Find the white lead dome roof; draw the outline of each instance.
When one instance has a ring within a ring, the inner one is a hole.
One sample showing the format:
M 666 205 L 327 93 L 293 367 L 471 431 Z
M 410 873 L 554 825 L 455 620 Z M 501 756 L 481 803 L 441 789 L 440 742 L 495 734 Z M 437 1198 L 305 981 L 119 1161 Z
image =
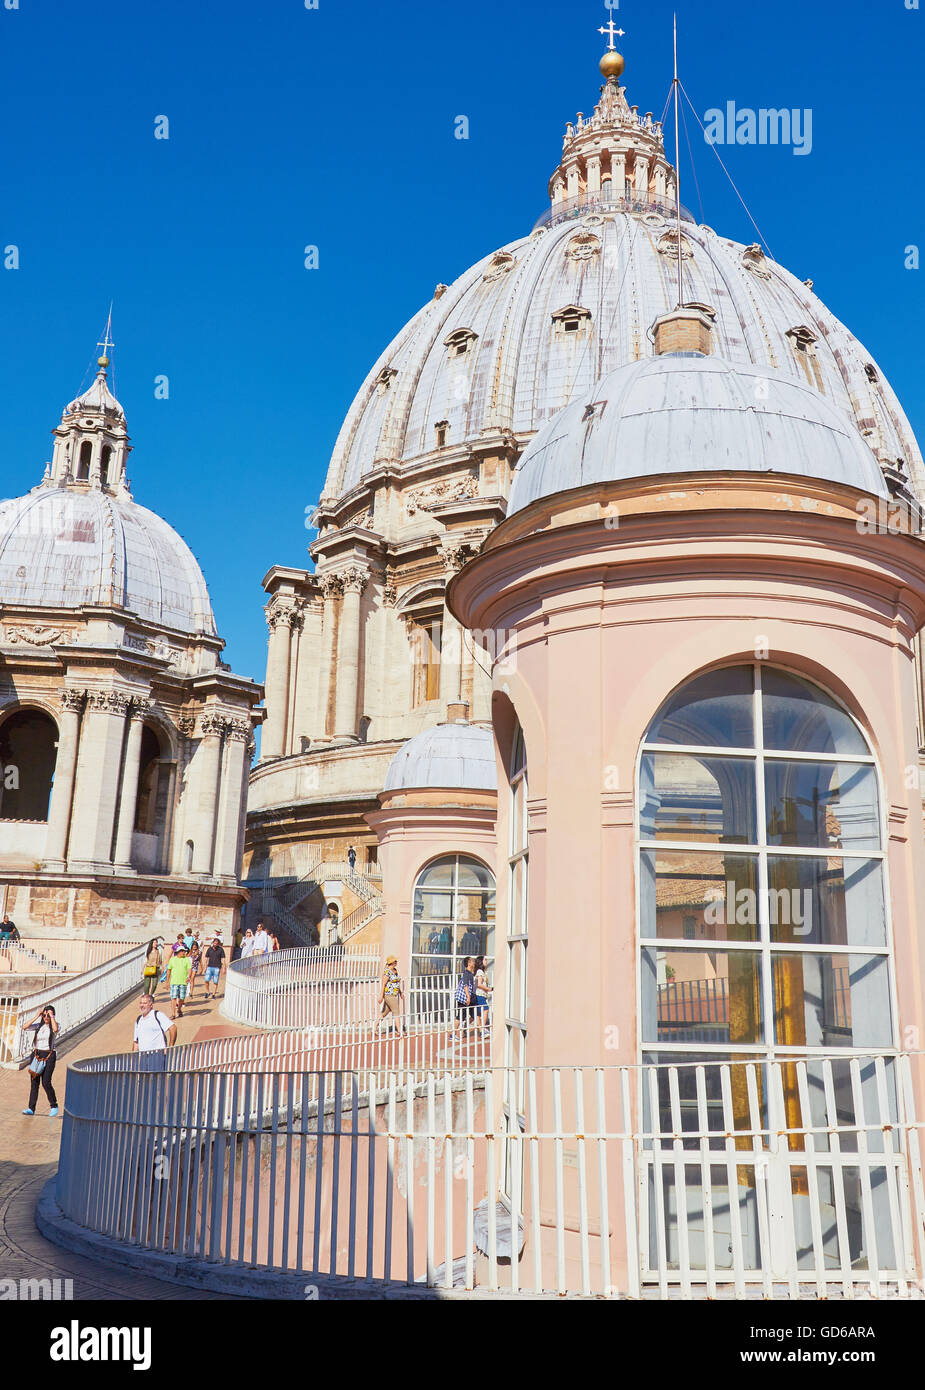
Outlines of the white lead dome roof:
M 20 498 L 0 502 L 0 603 L 30 607 L 75 608 L 84 605 L 118 607 L 136 613 L 141 620 L 183 633 L 215 634 L 215 624 L 204 576 L 188 545 L 161 517 L 127 498 L 115 497 L 97 488 L 51 487 L 45 485 Z
M 490 729 L 472 724 L 444 723 L 412 736 L 393 757 L 388 767 L 384 784 L 385 791 L 437 788 L 444 789 L 497 790 L 497 773 L 493 735 Z
M 614 371 L 560 412 L 528 445 L 514 471 L 508 514 L 522 509 L 535 500 L 592 483 L 693 472 L 773 472 L 842 483 L 882 497 L 890 495 L 877 458 L 841 410 L 804 382 L 709 356 L 678 353 L 641 361 Z

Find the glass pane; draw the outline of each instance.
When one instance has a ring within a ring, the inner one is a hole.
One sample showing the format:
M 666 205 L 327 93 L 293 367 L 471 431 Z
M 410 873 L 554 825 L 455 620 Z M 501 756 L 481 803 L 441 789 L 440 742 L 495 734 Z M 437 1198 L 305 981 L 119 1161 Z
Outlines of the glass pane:
M 876 775 L 873 766 L 847 763 L 822 763 L 768 759 L 765 764 L 768 844 L 772 845 L 826 847 L 849 850 L 870 850 L 880 848 L 878 792 Z
M 463 959 L 468 956 L 491 955 L 493 951 L 494 932 L 492 925 L 477 922 L 461 923 L 456 927 L 456 950 L 461 964 Z
M 527 865 L 521 860 L 511 866 L 510 879 L 509 935 L 521 935 L 526 933 L 526 927 L 523 894 L 523 887 Z
M 455 864 L 455 856 L 447 856 L 432 863 L 423 870 L 418 879 L 418 884 L 432 887 L 443 886 L 452 886 L 454 880 Z
M 736 843 L 754 843 L 756 836 L 756 785 L 754 760 L 666 753 L 644 754 L 640 774 L 640 831 L 643 838 L 650 838 Z
M 458 867 L 458 884 L 461 889 L 475 889 L 479 888 L 494 889 L 494 877 L 488 868 L 474 860 L 460 859 Z
M 769 888 L 768 915 L 772 942 L 798 941 L 806 944 L 868 946 L 886 946 L 886 922 L 882 864 L 880 860 L 844 859 L 825 856 L 810 858 L 771 855 L 768 862 Z
M 452 929 L 449 922 L 441 923 L 440 919 L 429 918 L 416 915 L 413 931 L 412 952 L 416 954 L 442 956 L 452 955 L 453 947 Z
M 415 892 L 414 899 L 414 913 L 415 921 L 422 920 L 426 922 L 448 920 L 452 919 L 454 895 L 451 891 L 431 891 L 418 888 Z
M 641 936 L 648 937 L 682 939 L 691 941 L 758 940 L 757 883 L 757 857 L 702 851 L 642 850 L 641 855 Z
M 644 1043 L 669 1042 L 727 1044 L 755 1044 L 763 1042 L 760 957 L 757 951 L 730 952 L 647 947 L 642 950 L 642 993 L 643 1039 Z
M 888 982 L 888 965 L 886 956 L 832 955 L 808 953 L 773 954 L 775 1039 L 781 1045 L 800 1047 L 883 1047 L 892 1045 L 892 1029 Z
M 651 725 L 647 737 L 648 742 L 706 746 L 751 748 L 756 744 L 753 715 L 753 668 L 742 666 L 708 673 L 686 684 L 670 698 Z
M 454 970 L 454 959 L 451 955 L 430 954 L 426 955 L 415 955 L 412 959 L 412 975 L 417 976 L 437 976 L 452 975 Z
M 815 686 L 789 673 L 776 670 L 762 671 L 762 691 L 764 746 L 771 749 L 850 755 L 868 755 L 870 751 L 863 736 L 850 716 Z

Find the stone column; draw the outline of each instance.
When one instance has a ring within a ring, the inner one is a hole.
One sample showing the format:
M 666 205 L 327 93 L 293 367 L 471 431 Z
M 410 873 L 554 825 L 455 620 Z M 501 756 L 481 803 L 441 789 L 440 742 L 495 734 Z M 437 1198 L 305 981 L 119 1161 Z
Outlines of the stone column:
M 126 717 L 130 703 L 130 697 L 118 691 L 93 691 L 88 693 L 78 753 L 68 864 L 70 871 L 87 872 L 112 872 L 113 836 Z
M 120 872 L 132 871 L 131 860 L 132 840 L 137 802 L 141 747 L 144 720 L 150 710 L 150 700 L 133 700 L 130 713 L 130 723 L 123 772 L 116 839 L 115 864 Z
M 463 635 L 461 626 L 446 604 L 444 610 L 440 676 L 440 700 L 445 705 L 458 702 L 462 697 Z M 443 549 L 443 562 L 447 585 L 470 556 L 471 550 L 467 545 L 457 542 L 448 542 Z
M 44 867 L 51 870 L 63 871 L 66 866 L 67 841 L 70 822 L 77 760 L 80 713 L 84 706 L 85 692 L 66 688 L 61 694 L 61 711 L 53 787 L 49 812 Z
M 626 196 L 626 178 L 625 153 L 613 153 L 611 159 L 612 197 L 622 199 Z
M 227 723 L 226 760 L 222 783 L 222 800 L 220 826 L 215 855 L 215 873 L 219 876 L 236 878 L 238 866 L 238 849 L 242 804 L 241 797 L 246 753 L 251 736 L 250 722 L 246 719 L 233 719 Z
M 286 733 L 289 717 L 292 624 L 296 613 L 296 606 L 292 601 L 275 595 L 265 609 L 269 632 L 266 691 L 267 718 L 262 733 L 262 759 L 283 756 L 288 750 L 286 746 Z
M 648 161 L 644 159 L 641 155 L 637 153 L 635 164 L 635 193 L 637 198 L 642 199 L 646 199 L 648 195 Z
M 592 155 L 587 158 L 586 164 L 587 174 L 587 189 L 588 193 L 599 193 L 601 186 L 601 159 L 600 155 Z
M 354 738 L 357 732 L 358 681 L 361 639 L 361 622 L 360 599 L 369 577 L 367 571 L 359 567 L 353 567 L 342 573 L 344 595 L 340 623 L 336 678 L 335 737 Z
M 226 724 L 225 719 L 216 713 L 210 712 L 203 715 L 200 722 L 201 739 L 194 762 L 197 786 L 194 815 L 186 817 L 184 831 L 186 839 L 193 840 L 192 871 L 194 875 L 208 876 L 212 873 L 215 844 L 221 770 L 222 737 Z
M 579 166 L 576 162 L 569 165 L 566 170 L 567 184 L 567 195 L 569 199 L 576 198 L 579 194 L 580 190 L 579 183 Z
M 322 654 L 322 666 L 319 693 L 322 708 L 320 721 L 323 735 L 328 736 L 334 732 L 334 703 L 336 687 L 336 673 L 337 657 L 335 640 L 337 628 L 337 601 L 343 591 L 342 577 L 338 575 L 325 575 L 319 581 L 323 599 Z

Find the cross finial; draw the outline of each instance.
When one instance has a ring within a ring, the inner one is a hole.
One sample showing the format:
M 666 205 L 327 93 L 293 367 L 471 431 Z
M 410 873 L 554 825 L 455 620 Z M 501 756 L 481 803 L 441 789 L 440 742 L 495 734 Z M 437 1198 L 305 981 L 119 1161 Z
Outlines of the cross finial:
M 97 346 L 101 351 L 101 356 L 99 360 L 99 366 L 108 365 L 109 357 L 109 351 L 114 345 L 111 334 L 112 303 L 110 307 L 103 340 L 97 342 Z
M 626 32 L 621 29 L 616 29 L 613 18 L 611 15 L 608 25 L 600 27 L 598 32 L 603 35 L 607 35 L 609 40 L 608 47 L 608 51 L 615 51 L 615 46 L 614 39 L 618 36 L 622 38 Z

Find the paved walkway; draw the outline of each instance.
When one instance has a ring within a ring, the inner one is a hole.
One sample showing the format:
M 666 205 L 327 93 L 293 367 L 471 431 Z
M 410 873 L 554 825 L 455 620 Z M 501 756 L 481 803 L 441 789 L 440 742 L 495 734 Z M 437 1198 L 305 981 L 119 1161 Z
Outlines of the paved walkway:
M 28 1100 L 29 1082 L 27 1072 L 1 1069 L 0 1074 L 0 1279 L 48 1279 L 73 1280 L 72 1298 L 96 1300 L 217 1299 L 221 1295 L 189 1288 L 106 1266 L 53 1245 L 37 1231 L 33 1212 L 42 1187 L 57 1169 L 62 1119 L 49 1119 L 46 1095 L 40 1090 L 36 1116 L 30 1117 L 20 1114 Z M 54 1078 L 59 1106 L 64 1106 L 67 1065 L 79 1059 L 130 1050 L 134 1021 L 138 1014 L 137 995 L 93 1031 L 78 1039 L 71 1049 L 63 1041 Z M 224 1024 L 216 1004 L 200 996 L 186 1011 L 178 1027 L 178 1042 L 194 1041 L 200 1029 Z M 156 1004 L 169 1014 L 165 986 L 159 986 Z M 225 1025 L 224 1031 L 245 1033 L 255 1030 Z

